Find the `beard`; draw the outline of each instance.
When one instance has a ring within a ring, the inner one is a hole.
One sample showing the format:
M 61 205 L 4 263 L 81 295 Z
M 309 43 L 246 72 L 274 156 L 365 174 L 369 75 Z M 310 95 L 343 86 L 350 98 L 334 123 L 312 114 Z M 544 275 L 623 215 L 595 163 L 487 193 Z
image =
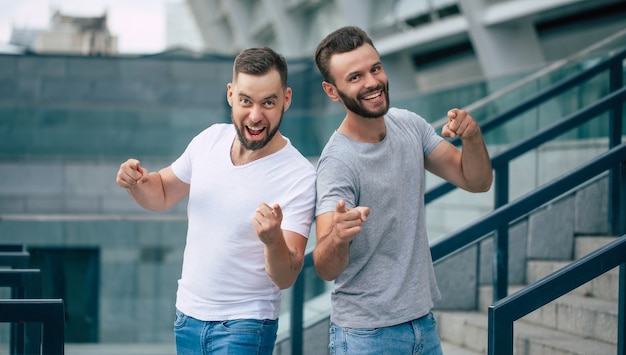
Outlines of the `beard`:
M 337 89 L 338 94 L 340 97 L 343 103 L 349 111 L 351 111 L 360 116 L 366 118 L 378 118 L 384 116 L 388 112 L 389 106 L 389 86 L 388 81 L 384 86 L 382 84 L 375 88 L 366 92 L 359 94 L 359 97 L 365 96 L 374 91 L 381 91 L 385 98 L 385 103 L 383 108 L 382 106 L 379 110 L 375 111 L 370 110 L 364 107 L 359 98 L 351 98 L 343 92 Z
M 281 114 L 280 119 L 277 125 L 273 129 L 271 126 L 266 128 L 267 132 L 268 130 L 266 137 L 260 140 L 247 140 L 245 133 L 246 129 L 242 122 L 240 125 L 236 124 L 232 116 L 232 109 L 231 112 L 231 119 L 235 126 L 238 138 L 243 147 L 248 150 L 258 150 L 266 146 L 272 139 L 278 131 L 284 115 L 284 111 L 281 107 Z

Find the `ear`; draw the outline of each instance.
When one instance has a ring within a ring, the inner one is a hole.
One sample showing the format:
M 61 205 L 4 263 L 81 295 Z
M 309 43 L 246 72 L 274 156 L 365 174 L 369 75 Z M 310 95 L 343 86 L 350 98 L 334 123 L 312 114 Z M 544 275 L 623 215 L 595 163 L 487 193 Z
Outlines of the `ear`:
M 325 92 L 330 99 L 335 102 L 339 101 L 339 96 L 337 92 L 337 88 L 332 84 L 325 81 L 322 82 L 322 87 Z
M 228 83 L 227 86 L 227 99 L 229 106 L 233 107 L 233 85 L 232 83 Z
M 289 87 L 288 86 L 285 90 L 284 105 L 283 112 L 286 112 L 289 107 L 290 107 L 292 100 L 292 89 Z

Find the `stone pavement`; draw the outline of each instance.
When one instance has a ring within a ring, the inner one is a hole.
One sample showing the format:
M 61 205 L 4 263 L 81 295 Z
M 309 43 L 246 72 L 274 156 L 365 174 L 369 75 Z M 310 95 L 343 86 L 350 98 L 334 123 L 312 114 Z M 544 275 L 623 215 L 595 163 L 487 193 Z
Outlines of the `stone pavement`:
M 65 355 L 176 355 L 175 346 L 173 343 L 149 343 L 141 344 L 131 343 L 127 344 L 123 343 L 114 344 L 106 343 L 90 343 L 86 344 L 78 343 L 65 343 Z

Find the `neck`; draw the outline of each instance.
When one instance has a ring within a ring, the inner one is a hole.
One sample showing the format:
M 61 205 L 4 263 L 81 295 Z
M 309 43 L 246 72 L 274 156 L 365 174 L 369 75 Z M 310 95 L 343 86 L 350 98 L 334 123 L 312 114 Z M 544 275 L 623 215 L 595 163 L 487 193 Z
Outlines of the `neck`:
M 366 143 L 379 143 L 386 137 L 386 129 L 384 117 L 372 118 L 366 118 L 348 114 L 344 119 L 338 130 L 338 132 L 356 141 Z
M 263 148 L 256 150 L 251 150 L 244 147 L 236 136 L 231 147 L 230 154 L 233 165 L 238 166 L 247 164 L 272 154 L 283 148 L 287 142 L 280 132 L 276 132 L 276 135 Z

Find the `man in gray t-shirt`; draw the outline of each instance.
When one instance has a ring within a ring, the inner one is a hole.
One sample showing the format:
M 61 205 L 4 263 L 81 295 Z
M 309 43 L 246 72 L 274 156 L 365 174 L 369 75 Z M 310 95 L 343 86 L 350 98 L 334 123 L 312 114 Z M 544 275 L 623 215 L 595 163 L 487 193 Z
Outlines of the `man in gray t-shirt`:
M 336 281 L 333 293 L 329 350 L 334 354 L 414 353 L 417 349 L 428 354 L 441 354 L 441 348 L 431 309 L 440 296 L 436 282 L 426 233 L 424 209 L 424 173 L 425 169 L 468 191 L 477 192 L 488 191 L 492 182 L 491 163 L 478 125 L 466 111 L 451 109 L 441 135 L 461 138 L 463 145 L 462 151 L 441 138 L 424 119 L 414 112 L 389 107 L 388 82 L 379 55 L 367 34 L 357 27 L 344 27 L 328 35 L 318 46 L 315 53 L 315 60 L 324 80 L 322 87 L 331 100 L 341 102 L 346 110 L 346 116 L 323 150 L 317 166 L 316 247 L 313 254 L 316 270 L 323 279 Z

